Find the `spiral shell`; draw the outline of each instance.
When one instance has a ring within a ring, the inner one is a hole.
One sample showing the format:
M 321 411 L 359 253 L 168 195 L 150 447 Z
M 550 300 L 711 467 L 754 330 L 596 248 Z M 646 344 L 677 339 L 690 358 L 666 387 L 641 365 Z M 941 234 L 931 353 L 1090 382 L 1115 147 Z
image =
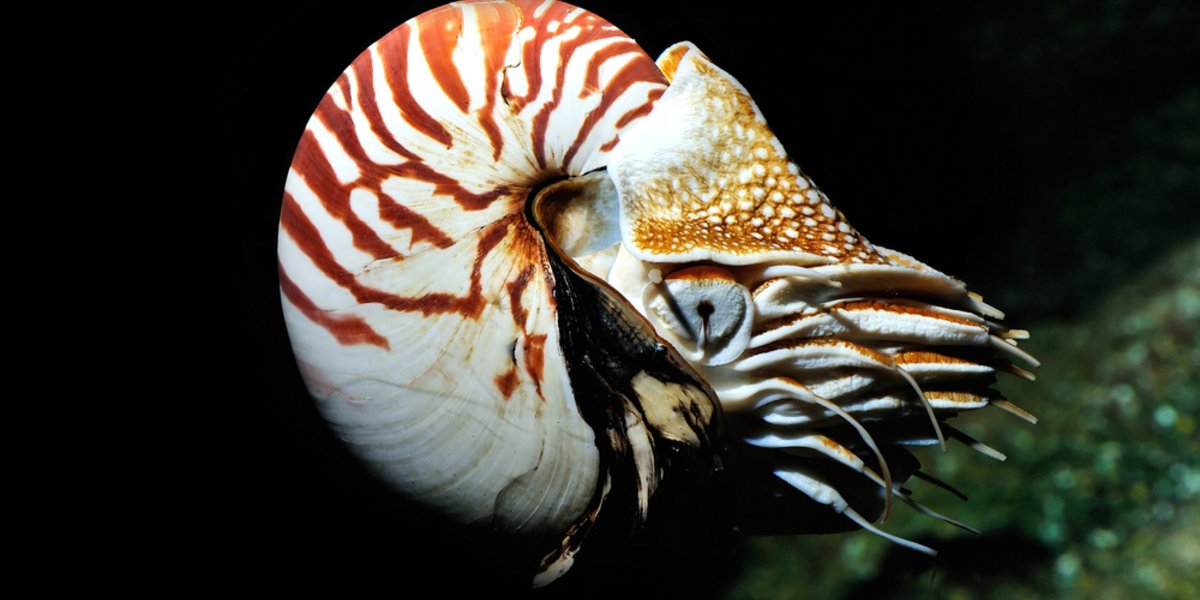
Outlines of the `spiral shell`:
M 481 525 L 533 548 L 538 583 L 550 582 L 568 570 L 587 539 L 622 539 L 640 527 L 662 485 L 702 484 L 729 466 L 723 456 L 731 446 L 768 449 L 758 467 L 867 528 L 875 527 L 840 496 L 827 464 L 877 485 L 887 505 L 895 484 L 887 463 L 897 444 L 941 441 L 946 416 L 992 403 L 1020 412 L 985 389 L 996 369 L 1025 373 L 1007 363 L 1022 332 L 997 325 L 1000 315 L 957 281 L 905 255 L 869 244 L 794 165 L 743 87 L 690 44 L 677 44 L 653 62 L 630 38 L 596 15 L 561 2 L 460 2 L 432 10 L 391 31 L 359 56 L 324 96 L 303 134 L 289 173 L 280 223 L 279 276 L 289 334 L 306 383 L 326 419 L 357 455 L 394 489 L 463 523 Z

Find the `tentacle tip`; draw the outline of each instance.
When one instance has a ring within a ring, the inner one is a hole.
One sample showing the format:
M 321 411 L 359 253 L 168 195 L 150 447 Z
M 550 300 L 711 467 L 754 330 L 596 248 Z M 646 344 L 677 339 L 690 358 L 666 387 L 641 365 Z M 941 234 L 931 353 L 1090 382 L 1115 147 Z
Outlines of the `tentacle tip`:
M 1015 416 L 1033 425 L 1038 424 L 1038 419 L 1035 415 L 1008 401 L 1002 398 L 991 400 L 990 404 Z
M 1033 382 L 1037 382 L 1037 375 L 1031 372 L 1012 365 L 1010 372 L 1019 377 L 1028 381 Z

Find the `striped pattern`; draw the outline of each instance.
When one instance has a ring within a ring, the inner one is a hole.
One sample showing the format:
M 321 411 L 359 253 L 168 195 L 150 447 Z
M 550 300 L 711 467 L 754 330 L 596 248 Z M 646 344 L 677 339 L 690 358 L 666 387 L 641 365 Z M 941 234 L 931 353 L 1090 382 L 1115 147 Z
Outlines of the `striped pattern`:
M 631 39 L 597 16 L 562 2 L 460 2 L 433 10 L 398 27 L 361 54 L 322 98 L 300 141 L 288 177 L 280 221 L 279 272 L 285 314 L 296 355 L 313 396 L 339 434 L 391 484 L 465 522 L 489 522 L 496 528 L 535 534 L 561 534 L 585 508 L 599 482 L 594 433 L 578 415 L 558 339 L 552 276 L 541 237 L 526 219 L 523 207 L 532 188 L 548 180 L 602 168 L 624 129 L 648 113 L 667 85 L 653 62 Z
M 476 1 L 437 8 L 395 29 L 359 56 L 324 96 L 302 136 L 288 177 L 280 223 L 279 279 L 292 344 L 310 390 L 335 430 L 392 486 L 464 523 L 482 523 L 500 531 L 563 540 L 562 550 L 544 557 L 542 582 L 562 575 L 614 484 L 598 445 L 634 456 L 641 518 L 660 474 L 653 445 L 667 439 L 704 449 L 687 414 L 706 425 L 711 417 L 681 407 L 709 406 L 701 387 L 637 372 L 628 399 L 600 384 L 617 399 L 639 401 L 642 410 L 623 412 L 624 438 L 585 421 L 571 381 L 599 363 L 577 349 L 602 345 L 577 325 L 561 332 L 555 289 L 565 290 L 574 275 L 556 283 L 545 241 L 527 217 L 526 204 L 539 185 L 606 167 L 620 197 L 623 243 L 579 262 L 620 292 L 705 376 L 729 419 L 726 430 L 753 446 L 775 449 L 766 467 L 799 491 L 874 532 L 921 551 L 932 550 L 880 531 L 853 509 L 837 490 L 845 476 L 824 468 L 830 460 L 879 485 L 888 510 L 897 487 L 885 458 L 902 445 L 936 443 L 948 435 L 992 456 L 1000 454 L 943 423 L 953 414 L 990 405 L 1033 419 L 988 389 L 997 370 L 1029 375 L 1009 361 L 1037 362 L 1015 346 L 1026 334 L 997 324 L 1002 315 L 957 281 L 908 256 L 871 245 L 787 157 L 744 88 L 688 43 L 668 49 L 657 67 L 635 42 L 597 16 L 561 2 Z M 667 365 L 676 359 L 640 321 L 622 337 L 646 342 Z M 608 290 L 581 303 L 575 295 L 560 296 L 564 316 L 589 311 Z M 625 354 L 606 362 L 642 369 L 645 355 Z

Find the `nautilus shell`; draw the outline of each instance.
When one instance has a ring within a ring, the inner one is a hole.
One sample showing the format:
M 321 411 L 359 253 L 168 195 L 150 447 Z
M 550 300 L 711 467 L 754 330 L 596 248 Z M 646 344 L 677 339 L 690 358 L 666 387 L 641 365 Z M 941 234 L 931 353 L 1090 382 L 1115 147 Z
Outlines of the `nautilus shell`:
M 652 509 L 663 490 L 673 486 L 753 504 L 758 493 L 774 511 L 798 497 L 822 508 L 822 518 L 882 532 L 872 522 L 889 509 L 902 479 L 916 472 L 902 445 L 944 444 L 947 436 L 993 452 L 943 422 L 959 412 L 994 405 L 1033 420 L 988 388 L 998 370 L 1030 377 L 1009 361 L 1037 362 L 1016 347 L 1024 332 L 999 325 L 1002 315 L 958 281 L 906 255 L 869 243 L 791 161 L 746 90 L 691 43 L 676 44 L 652 61 L 634 41 L 596 15 L 562 2 L 480 1 L 439 7 L 397 27 L 361 54 L 323 97 L 301 139 L 286 183 L 279 236 L 279 275 L 289 335 L 306 384 L 332 428 L 378 477 L 400 493 L 457 521 L 504 535 L 529 556 L 529 573 L 539 585 L 555 580 L 594 544 L 617 549 L 649 520 L 670 517 Z M 766 488 L 743 485 L 749 472 L 765 474 Z M 865 488 L 869 501 L 850 500 L 844 490 Z

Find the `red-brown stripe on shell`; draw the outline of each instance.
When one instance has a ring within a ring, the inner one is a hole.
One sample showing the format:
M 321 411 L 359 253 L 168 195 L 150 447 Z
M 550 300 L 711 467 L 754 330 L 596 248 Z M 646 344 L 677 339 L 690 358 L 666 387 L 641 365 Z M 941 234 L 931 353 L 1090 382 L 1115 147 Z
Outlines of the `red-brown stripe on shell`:
M 996 324 L 1001 315 L 953 280 L 912 258 L 869 244 L 793 164 L 743 87 L 692 46 L 682 43 L 665 51 L 656 66 L 633 41 L 598 16 L 564 3 L 478 1 L 441 6 L 396 28 L 357 58 L 323 97 L 301 140 L 288 179 L 280 224 L 279 273 L 289 334 L 310 390 L 336 433 L 390 486 L 464 524 L 482 525 L 533 545 L 537 584 L 550 582 L 570 568 L 585 539 L 622 539 L 644 522 L 658 490 L 681 481 L 706 481 L 719 470 L 722 443 L 770 448 L 767 469 L 802 493 L 889 539 L 838 494 L 837 481 L 811 465 L 830 462 L 879 485 L 888 506 L 895 485 L 883 451 L 942 440 L 943 432 L 985 449 L 940 422 L 960 411 L 993 404 L 1027 416 L 986 388 L 997 369 L 1026 373 L 1006 362 L 1014 357 L 1034 362 L 1015 346 L 1022 333 Z

